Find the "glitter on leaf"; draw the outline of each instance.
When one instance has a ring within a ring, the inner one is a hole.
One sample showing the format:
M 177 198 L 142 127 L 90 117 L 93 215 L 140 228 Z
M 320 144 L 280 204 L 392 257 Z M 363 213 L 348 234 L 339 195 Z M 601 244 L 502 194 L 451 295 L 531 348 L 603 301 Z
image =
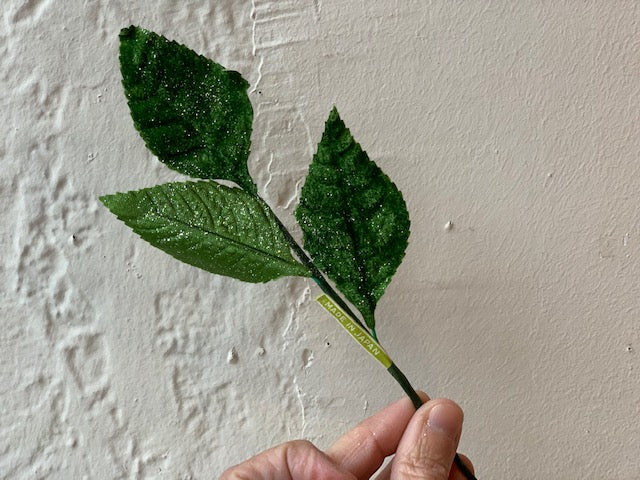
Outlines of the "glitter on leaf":
M 229 70 L 182 45 L 139 27 L 131 26 L 120 32 L 120 61 L 123 84 L 134 124 L 150 150 L 165 164 L 181 173 L 197 178 L 230 180 L 254 195 L 257 190 L 247 168 L 253 117 L 253 110 L 247 94 L 248 82 L 237 72 Z
M 284 276 L 309 276 L 309 270 L 292 257 L 289 246 L 271 210 L 258 198 L 238 188 L 232 188 L 212 182 L 200 182 L 170 183 L 140 190 L 104 196 L 100 199 L 115 215 L 148 242 L 179 260 L 212 273 L 228 276 L 252 283 L 264 282 Z
M 296 215 L 304 234 L 304 246 L 320 269 L 324 271 L 351 303 L 359 309 L 368 326 L 373 329 L 375 325 L 374 311 L 377 303 L 404 257 L 409 235 L 409 218 L 406 205 L 400 192 L 390 179 L 368 156 L 354 139 L 334 107 L 329 116 L 323 135 L 305 181 Z

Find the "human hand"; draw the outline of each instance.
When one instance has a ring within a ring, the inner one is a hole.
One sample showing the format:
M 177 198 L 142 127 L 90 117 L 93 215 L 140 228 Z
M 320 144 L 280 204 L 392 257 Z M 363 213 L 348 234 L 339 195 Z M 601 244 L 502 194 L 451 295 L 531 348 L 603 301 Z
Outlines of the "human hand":
M 369 479 L 380 467 L 387 456 L 395 454 L 393 461 L 378 475 L 377 480 L 466 480 L 458 468 L 452 465 L 461 432 L 463 417 L 462 410 L 452 401 L 444 399 L 429 400 L 416 412 L 409 399 L 403 398 L 362 422 L 344 435 L 324 453 L 309 442 L 300 440 L 288 442 L 268 450 L 224 472 L 220 480 L 314 480 L 319 479 L 346 480 Z M 473 471 L 470 461 L 462 456 L 463 462 Z M 420 394 L 426 400 L 426 395 Z

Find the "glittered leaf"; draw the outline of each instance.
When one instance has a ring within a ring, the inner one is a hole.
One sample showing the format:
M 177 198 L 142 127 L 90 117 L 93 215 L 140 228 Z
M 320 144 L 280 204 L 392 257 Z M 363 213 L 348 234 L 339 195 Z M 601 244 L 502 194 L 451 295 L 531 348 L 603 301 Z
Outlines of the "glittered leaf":
M 141 190 L 104 196 L 100 199 L 115 215 L 149 243 L 182 261 L 213 273 L 229 276 L 248 282 L 263 282 L 285 276 L 309 276 L 308 269 L 295 260 L 273 214 L 267 205 L 255 196 L 237 188 L 231 188 L 212 182 L 188 182 L 184 183 L 169 183 Z
M 253 113 L 247 93 L 248 84 L 238 72 L 228 70 L 182 45 L 139 27 L 131 26 L 120 32 L 120 61 L 124 88 L 134 123 L 149 149 L 163 162 L 171 168 L 187 175 L 200 178 L 230 180 L 253 194 L 257 191 L 247 169 Z
M 404 256 L 409 234 L 409 219 L 406 205 L 400 192 L 385 173 L 371 160 L 354 139 L 334 108 L 328 118 L 323 135 L 305 181 L 296 215 L 304 234 L 304 245 L 316 264 L 324 271 L 351 303 L 359 309 L 370 329 L 375 327 L 374 312 L 376 305 Z

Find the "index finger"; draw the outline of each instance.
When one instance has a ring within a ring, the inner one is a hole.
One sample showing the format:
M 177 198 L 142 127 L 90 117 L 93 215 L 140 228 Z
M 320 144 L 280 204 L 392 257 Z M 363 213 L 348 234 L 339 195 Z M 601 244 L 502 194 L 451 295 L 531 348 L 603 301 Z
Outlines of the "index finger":
M 334 443 L 326 452 L 336 464 L 350 472 L 358 478 L 368 478 L 379 469 L 386 457 L 394 453 L 404 432 L 411 418 L 416 411 L 409 398 L 404 398 L 393 403 L 374 415 L 364 420 Z M 418 392 L 423 401 L 429 401 L 428 396 L 423 392 Z

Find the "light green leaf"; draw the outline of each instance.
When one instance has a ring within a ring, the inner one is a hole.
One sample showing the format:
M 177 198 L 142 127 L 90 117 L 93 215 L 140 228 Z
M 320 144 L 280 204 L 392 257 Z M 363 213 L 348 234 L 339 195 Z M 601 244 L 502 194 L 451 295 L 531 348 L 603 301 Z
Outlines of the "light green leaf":
M 247 92 L 248 84 L 238 72 L 228 70 L 184 46 L 135 25 L 122 30 L 120 34 L 120 61 L 124 88 L 134 123 L 149 149 L 163 162 L 179 172 L 198 178 L 231 180 L 251 193 L 256 193 L 256 188 L 247 170 L 253 114 Z
M 407 208 L 400 192 L 385 173 L 372 161 L 356 142 L 334 108 L 329 115 L 323 135 L 305 181 L 296 215 L 304 234 L 304 245 L 316 264 L 324 271 L 351 303 L 357 307 L 370 329 L 375 327 L 374 313 L 376 305 L 404 256 L 409 234 L 409 218 Z
M 248 282 L 264 282 L 284 276 L 310 276 L 309 271 L 292 257 L 289 247 L 274 215 L 267 205 L 256 197 L 240 189 L 227 187 L 213 182 L 188 182 L 184 183 L 169 183 L 135 191 L 104 196 L 100 198 L 103 204 L 144 239 L 156 247 L 184 262 L 213 273 L 229 276 Z

